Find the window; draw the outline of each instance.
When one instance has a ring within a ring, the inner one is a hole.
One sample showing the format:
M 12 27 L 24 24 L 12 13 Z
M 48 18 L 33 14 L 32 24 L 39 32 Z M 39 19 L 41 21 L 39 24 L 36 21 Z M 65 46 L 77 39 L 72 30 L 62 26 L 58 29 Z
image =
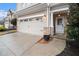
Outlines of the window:
M 38 21 L 42 21 L 42 18 L 40 17 L 35 19 Z
M 28 21 L 28 19 L 23 20 L 26 21 Z
M 62 18 L 59 18 L 57 21 L 57 25 L 61 25 L 62 23 Z
M 23 22 L 23 20 L 20 20 L 20 22 Z
M 8 22 L 10 20 L 5 20 L 5 22 Z
M 29 21 L 32 21 L 32 19 L 29 19 Z
M 39 18 L 36 18 L 37 21 L 39 21 Z

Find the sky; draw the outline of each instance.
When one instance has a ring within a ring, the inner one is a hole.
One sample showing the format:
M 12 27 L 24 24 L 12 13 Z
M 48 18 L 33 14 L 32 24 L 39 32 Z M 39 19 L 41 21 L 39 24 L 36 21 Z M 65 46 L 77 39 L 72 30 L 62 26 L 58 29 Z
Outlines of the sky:
M 6 17 L 7 13 L 7 12 L 9 9 L 14 10 L 16 10 L 16 3 L 0 3 L 0 18 Z

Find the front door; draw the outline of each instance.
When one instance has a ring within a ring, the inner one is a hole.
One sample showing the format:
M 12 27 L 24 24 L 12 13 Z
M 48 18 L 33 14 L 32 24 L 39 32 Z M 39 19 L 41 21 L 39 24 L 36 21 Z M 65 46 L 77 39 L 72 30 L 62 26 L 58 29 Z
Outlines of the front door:
M 56 20 L 56 33 L 64 33 L 64 17 L 57 17 Z

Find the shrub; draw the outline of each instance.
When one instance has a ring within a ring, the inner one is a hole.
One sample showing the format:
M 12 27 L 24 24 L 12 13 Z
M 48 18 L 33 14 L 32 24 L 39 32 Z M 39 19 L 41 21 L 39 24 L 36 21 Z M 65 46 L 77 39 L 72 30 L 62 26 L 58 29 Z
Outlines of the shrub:
M 2 31 L 6 30 L 4 26 L 2 25 L 0 25 L 0 31 Z
M 11 20 L 11 25 L 12 23 L 15 27 L 17 24 L 17 19 L 15 18 Z
M 68 5 L 70 5 L 69 9 L 70 11 L 68 19 L 67 32 L 67 36 L 68 40 L 72 41 L 71 42 L 71 44 L 72 44 L 79 47 L 79 4 L 76 3 L 72 4 L 74 3 L 70 4 Z

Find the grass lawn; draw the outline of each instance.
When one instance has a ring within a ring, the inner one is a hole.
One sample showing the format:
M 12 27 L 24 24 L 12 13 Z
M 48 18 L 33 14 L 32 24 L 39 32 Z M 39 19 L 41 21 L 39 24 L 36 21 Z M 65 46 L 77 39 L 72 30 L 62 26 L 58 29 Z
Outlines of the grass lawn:
M 3 35 L 16 32 L 16 30 L 10 30 L 8 31 L 2 31 L 0 32 L 0 36 Z

